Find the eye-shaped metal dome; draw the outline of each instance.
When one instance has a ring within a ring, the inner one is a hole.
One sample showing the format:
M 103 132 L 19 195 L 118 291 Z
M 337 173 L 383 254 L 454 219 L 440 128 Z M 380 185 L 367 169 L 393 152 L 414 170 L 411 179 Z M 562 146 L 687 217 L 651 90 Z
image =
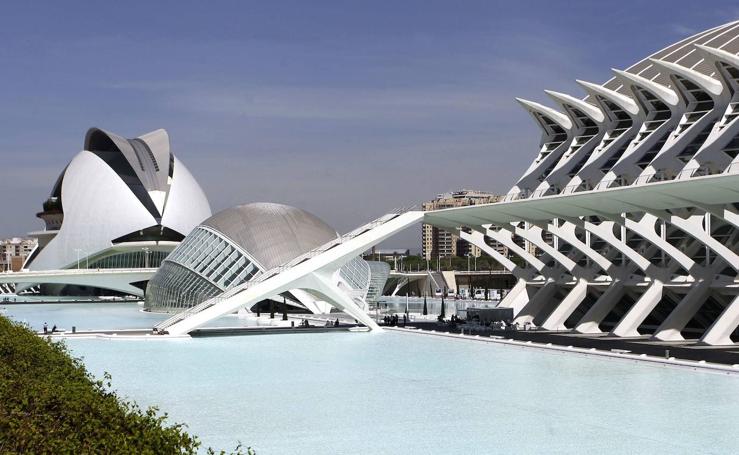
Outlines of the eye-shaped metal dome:
M 291 206 L 273 203 L 251 203 L 226 209 L 205 220 L 202 224 L 219 232 L 244 250 L 266 270 L 282 264 L 337 237 L 337 232 L 313 214 Z
M 193 306 L 251 279 L 263 272 L 287 262 L 337 237 L 337 232 L 317 217 L 301 209 L 274 203 L 252 203 L 226 209 L 203 221 L 163 262 L 160 268 L 148 284 L 145 308 L 152 311 L 175 311 Z

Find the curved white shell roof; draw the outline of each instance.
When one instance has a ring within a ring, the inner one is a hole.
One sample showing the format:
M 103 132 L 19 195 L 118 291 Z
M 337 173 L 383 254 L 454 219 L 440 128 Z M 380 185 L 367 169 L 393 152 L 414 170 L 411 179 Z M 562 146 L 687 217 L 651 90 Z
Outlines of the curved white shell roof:
M 64 219 L 58 233 L 28 265 L 31 270 L 63 269 L 75 264 L 78 258 L 91 256 L 112 246 L 113 240 L 155 226 L 171 229 L 184 237 L 204 219 L 212 214 L 205 194 L 185 166 L 170 153 L 168 136 L 164 130 L 158 130 L 131 141 L 95 128 L 88 132 L 84 145 L 98 150 L 83 150 L 74 157 L 61 176 L 61 201 Z M 146 146 L 137 150 L 130 144 L 135 141 Z M 106 149 L 100 141 L 116 145 Z

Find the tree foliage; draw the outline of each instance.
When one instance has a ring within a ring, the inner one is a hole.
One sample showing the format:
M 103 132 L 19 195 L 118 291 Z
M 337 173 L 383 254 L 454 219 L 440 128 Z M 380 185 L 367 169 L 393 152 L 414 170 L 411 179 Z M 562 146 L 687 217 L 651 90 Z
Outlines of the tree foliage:
M 96 380 L 86 369 L 81 360 L 72 356 L 64 343 L 40 337 L 26 327 L 0 316 L 0 453 L 120 453 L 153 454 L 195 454 L 200 446 L 198 439 L 185 431 L 185 424 L 170 424 L 166 413 L 160 413 L 153 407 L 143 410 L 133 402 L 123 399 L 110 389 L 110 377 L 107 372 L 103 380 Z

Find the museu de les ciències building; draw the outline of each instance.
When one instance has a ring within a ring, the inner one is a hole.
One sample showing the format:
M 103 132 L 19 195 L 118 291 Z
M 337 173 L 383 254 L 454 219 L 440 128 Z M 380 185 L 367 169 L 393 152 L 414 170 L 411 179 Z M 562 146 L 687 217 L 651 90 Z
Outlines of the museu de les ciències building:
M 704 344 L 730 344 L 736 341 L 739 312 L 737 293 L 739 202 L 739 22 L 732 22 L 703 32 L 672 45 L 622 71 L 614 69 L 614 77 L 602 85 L 579 81 L 586 98 L 547 91 L 556 108 L 518 99 L 542 131 L 540 151 L 502 203 L 430 213 L 425 222 L 471 228 L 460 235 L 499 259 L 519 280 L 501 304 L 515 309 L 516 321 L 550 329 L 595 334 L 605 332 L 615 336 L 651 335 L 655 340 L 676 341 L 695 339 Z M 485 245 L 486 237 L 502 243 L 523 260 L 522 268 Z

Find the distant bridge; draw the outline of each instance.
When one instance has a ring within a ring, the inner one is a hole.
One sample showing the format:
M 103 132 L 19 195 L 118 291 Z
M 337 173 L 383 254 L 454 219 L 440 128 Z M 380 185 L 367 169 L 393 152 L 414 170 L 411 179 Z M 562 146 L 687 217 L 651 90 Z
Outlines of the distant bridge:
M 143 297 L 144 291 L 130 283 L 150 280 L 157 270 L 156 268 L 139 268 L 137 269 L 71 269 L 36 271 L 6 272 L 0 274 L 0 284 L 12 284 L 16 285 L 23 284 L 33 285 L 38 284 L 62 284 L 103 288 L 121 292 L 132 295 Z

